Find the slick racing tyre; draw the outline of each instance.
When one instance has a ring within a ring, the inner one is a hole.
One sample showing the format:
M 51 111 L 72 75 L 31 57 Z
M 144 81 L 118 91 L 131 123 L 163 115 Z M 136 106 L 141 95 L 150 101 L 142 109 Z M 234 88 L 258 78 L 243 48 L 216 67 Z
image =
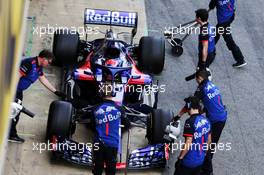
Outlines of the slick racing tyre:
M 55 57 L 54 62 L 55 65 L 60 66 L 68 66 L 77 63 L 78 54 L 79 40 L 79 36 L 77 33 L 73 34 L 68 30 L 59 30 L 54 33 L 53 47 L 53 52 Z
M 71 103 L 63 101 L 53 101 L 50 106 L 49 111 L 48 119 L 47 123 L 46 138 L 48 141 L 53 135 L 57 136 L 61 136 L 63 138 L 68 138 L 71 136 L 72 132 L 72 128 L 74 127 L 72 122 L 73 110 Z
M 139 68 L 144 71 L 150 72 L 156 74 L 157 74 L 161 73 L 164 67 L 165 57 L 165 42 L 163 38 L 161 38 L 146 36 L 148 37 L 142 37 L 140 40 L 139 45 L 138 58 Z
M 165 131 L 167 125 L 169 125 L 173 117 L 173 113 L 169 111 L 167 111 L 160 109 L 155 109 L 153 111 L 148 119 L 147 126 L 147 137 L 149 141 L 150 144 L 165 143 L 164 136 L 166 134 Z

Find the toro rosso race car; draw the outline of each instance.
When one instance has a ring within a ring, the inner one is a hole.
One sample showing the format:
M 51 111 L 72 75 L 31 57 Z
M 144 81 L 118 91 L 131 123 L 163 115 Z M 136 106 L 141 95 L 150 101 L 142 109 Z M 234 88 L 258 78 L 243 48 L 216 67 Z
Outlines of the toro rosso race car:
M 107 25 L 111 27 L 104 32 L 105 37 L 91 41 L 84 40 L 80 40 L 79 35 L 61 31 L 57 31 L 54 36 L 53 49 L 55 56 L 54 63 L 62 68 L 62 90 L 66 93 L 66 98 L 62 100 L 52 102 L 50 106 L 46 134 L 47 139 L 53 143 L 53 156 L 80 165 L 93 166 L 92 148 L 86 148 L 81 151 L 71 149 L 64 145 L 79 144 L 71 139 L 76 129 L 76 123 L 83 123 L 92 128 L 93 119 L 91 115 L 94 106 L 102 102 L 101 88 L 107 85 L 110 85 L 112 100 L 124 108 L 125 114 L 121 119 L 123 130 L 128 130 L 128 142 L 129 140 L 129 128 L 134 127 L 140 127 L 146 129 L 146 137 L 150 143 L 145 147 L 130 151 L 127 143 L 127 154 L 125 162 L 120 159 L 116 169 L 138 169 L 158 167 L 164 167 L 169 158 L 169 143 L 173 142 L 179 134 L 179 126 L 170 124 L 173 116 L 172 112 L 157 109 L 158 92 L 153 90 L 154 84 L 150 73 L 160 73 L 164 68 L 165 46 L 163 38 L 146 37 L 142 37 L 138 45 L 133 43 L 133 39 L 136 34 L 137 28 L 137 13 L 103 10 L 85 9 L 84 18 L 84 24 Z M 117 37 L 126 32 L 116 33 L 113 32 L 112 26 L 132 27 L 130 44 L 123 41 Z M 121 140 L 119 151 L 120 155 L 122 152 L 122 142 Z M 58 143 L 62 143 L 65 147 L 58 146 Z M 123 137 L 120 131 L 120 140 Z

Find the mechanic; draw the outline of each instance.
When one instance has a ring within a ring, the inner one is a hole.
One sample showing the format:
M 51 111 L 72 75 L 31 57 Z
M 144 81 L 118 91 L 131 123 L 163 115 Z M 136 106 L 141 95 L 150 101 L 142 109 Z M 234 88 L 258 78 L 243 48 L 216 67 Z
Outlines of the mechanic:
M 214 61 L 216 53 L 215 50 L 215 32 L 212 26 L 208 23 L 208 19 L 209 15 L 207 10 L 205 9 L 198 9 L 196 12 L 196 22 L 201 26 L 200 28 L 200 32 L 198 38 L 199 43 L 198 44 L 199 57 L 198 68 L 200 69 L 204 69 L 209 68 L 209 65 Z
M 203 174 L 207 175 L 208 174 L 213 174 L 213 169 L 212 162 L 213 154 L 215 147 L 218 142 L 226 122 L 227 116 L 227 112 L 224 105 L 223 104 L 222 99 L 219 88 L 210 81 L 208 79 L 208 75 L 206 71 L 198 71 L 196 74 L 196 80 L 199 85 L 195 93 L 195 97 L 196 96 L 200 99 L 201 99 L 204 105 L 204 111 L 206 115 L 211 123 L 212 130 L 212 145 L 211 150 L 209 150 L 206 156 L 203 166 Z
M 123 111 L 121 107 L 111 100 L 112 96 L 110 95 L 112 94 L 111 90 L 104 90 L 103 95 L 104 93 L 104 102 L 97 106 L 94 111 L 95 124 L 96 128 L 96 133 L 94 143 L 98 145 L 99 149 L 94 149 L 93 152 L 94 163 L 93 172 L 94 175 L 102 175 L 104 167 L 104 162 L 106 166 L 105 171 L 106 175 L 114 175 L 116 171 L 117 154 L 120 140 L 120 132 L 121 116 L 123 116 Z
M 204 161 L 206 155 L 206 151 L 208 150 L 211 140 L 211 134 L 210 123 L 207 118 L 199 113 L 200 105 L 200 101 L 196 96 L 191 96 L 186 99 L 186 105 L 188 112 L 190 116 L 185 122 L 183 135 L 185 138 L 185 143 L 181 150 L 177 161 L 175 164 L 175 170 L 174 175 L 196 175 L 200 174 L 200 171 Z
M 39 54 L 38 56 L 24 59 L 21 63 L 19 70 L 20 78 L 17 87 L 16 94 L 15 98 L 18 99 L 23 100 L 23 91 L 29 88 L 37 79 L 48 89 L 55 94 L 60 97 L 64 97 L 66 95 L 65 94 L 61 92 L 56 90 L 47 79 L 44 74 L 43 72 L 43 68 L 46 67 L 51 64 L 52 60 L 54 56 L 53 55 L 50 51 L 46 50 L 42 50 Z M 16 126 L 18 124 L 20 113 L 11 121 L 11 126 L 9 136 L 9 141 L 12 142 L 22 143 L 26 140 L 18 136 Z
M 199 85 L 195 93 L 195 97 L 196 95 L 203 103 L 204 107 L 203 111 L 207 114 L 206 115 L 210 122 L 212 127 L 212 143 L 211 150 L 209 150 L 207 154 L 202 168 L 203 172 L 203 174 L 207 175 L 208 174 L 212 174 L 213 172 L 212 160 L 215 147 L 216 146 L 218 142 L 227 119 L 227 112 L 224 105 L 223 104 L 221 95 L 219 90 L 217 86 L 215 86 L 212 82 L 208 80 L 208 72 L 204 70 L 201 70 L 196 72 L 196 80 Z M 179 119 L 186 111 L 186 107 L 184 107 L 179 113 L 178 115 L 174 117 L 175 121 Z
M 235 0 L 211 0 L 209 4 L 209 9 L 214 9 L 216 6 L 217 12 L 217 19 L 218 23 L 216 27 L 216 34 L 215 43 L 217 43 L 220 38 L 221 33 L 222 35 L 228 48 L 232 53 L 234 59 L 237 62 L 232 66 L 238 68 L 245 66 L 247 64 L 241 51 L 239 47 L 238 47 L 233 39 L 231 32 L 231 23 L 234 21 L 235 17 Z M 219 32 L 221 31 L 222 33 Z

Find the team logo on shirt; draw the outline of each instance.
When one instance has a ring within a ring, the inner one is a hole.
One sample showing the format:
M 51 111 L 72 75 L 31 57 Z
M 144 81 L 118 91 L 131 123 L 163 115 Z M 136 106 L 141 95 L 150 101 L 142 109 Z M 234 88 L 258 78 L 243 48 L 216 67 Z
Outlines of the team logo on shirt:
M 95 119 L 96 123 L 100 125 L 101 124 L 106 123 L 117 120 L 121 117 L 121 113 L 119 112 L 118 111 L 116 115 L 108 114 L 109 115 L 104 115 L 104 118 L 99 119 L 97 118 Z
M 212 93 L 208 93 L 207 95 L 209 99 L 211 99 L 220 94 L 220 91 L 218 89 L 214 89 L 216 90 Z
M 220 6 L 223 6 L 231 2 L 229 1 L 231 0 L 224 0 L 222 1 L 218 1 Z
M 95 120 L 97 124 L 100 124 L 109 122 L 119 119 L 121 116 L 121 112 L 117 110 L 114 106 L 107 106 L 105 110 L 101 108 L 97 110 L 96 110 L 95 114 L 100 116 L 101 114 L 101 116 L 104 115 L 104 117 L 102 118 L 96 118 Z M 115 113 L 116 114 L 111 113 L 113 110 Z
M 207 127 L 205 126 L 209 124 L 207 119 L 203 119 L 199 121 L 195 124 L 196 132 L 194 132 L 194 139 L 196 139 L 200 138 L 204 135 L 208 133 L 209 133 L 210 129 L 210 127 Z M 199 130 L 197 129 L 202 128 L 202 131 L 200 132 L 197 131 Z

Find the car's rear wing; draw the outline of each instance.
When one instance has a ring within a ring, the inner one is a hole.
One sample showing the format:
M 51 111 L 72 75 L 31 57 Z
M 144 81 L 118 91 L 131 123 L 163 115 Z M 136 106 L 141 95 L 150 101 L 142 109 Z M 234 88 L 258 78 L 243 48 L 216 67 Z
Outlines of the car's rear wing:
M 105 25 L 115 26 L 130 27 L 136 29 L 137 27 L 138 17 L 137 12 L 132 12 L 118 11 L 114 11 L 98 9 L 92 9 L 86 8 L 84 12 L 84 24 L 88 24 Z

